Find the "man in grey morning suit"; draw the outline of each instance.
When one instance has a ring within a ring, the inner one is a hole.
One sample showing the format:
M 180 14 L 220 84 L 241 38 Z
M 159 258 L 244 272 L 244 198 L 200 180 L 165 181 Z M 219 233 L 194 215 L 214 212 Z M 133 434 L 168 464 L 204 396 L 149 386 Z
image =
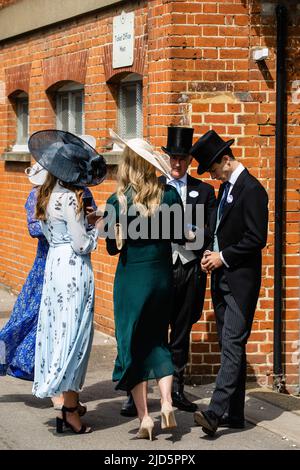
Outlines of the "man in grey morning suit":
M 252 176 L 244 166 L 235 159 L 230 148 L 234 140 L 224 141 L 215 131 L 211 130 L 202 136 L 193 146 L 191 153 L 199 164 L 198 173 L 210 172 L 212 178 L 222 181 L 218 196 L 217 205 L 212 221 L 211 231 L 214 235 L 210 250 L 205 252 L 201 262 L 201 268 L 206 272 L 211 274 L 212 298 L 215 312 L 218 335 L 221 348 L 221 365 L 217 376 L 215 388 L 208 409 L 194 414 L 195 422 L 200 425 L 205 433 L 214 435 L 219 425 L 237 428 L 244 428 L 244 414 L 246 371 L 246 343 L 250 334 L 261 283 L 261 252 L 266 244 L 268 220 L 268 197 L 266 191 L 256 178 Z

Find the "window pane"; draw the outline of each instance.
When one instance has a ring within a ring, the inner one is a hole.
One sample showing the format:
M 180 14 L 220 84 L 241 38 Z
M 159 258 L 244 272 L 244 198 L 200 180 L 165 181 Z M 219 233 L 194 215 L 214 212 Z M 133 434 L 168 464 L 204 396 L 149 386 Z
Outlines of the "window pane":
M 120 87 L 119 96 L 119 131 L 122 137 L 127 138 L 131 138 L 142 137 L 142 87 L 141 82 L 128 82 L 126 83 L 121 83 Z
M 57 96 L 57 124 L 58 128 L 67 131 L 80 135 L 84 133 L 83 130 L 83 91 L 68 91 L 70 92 L 60 93 Z
M 69 102 L 68 95 L 61 95 L 61 118 L 60 116 L 61 122 L 61 129 L 65 131 L 68 131 L 69 129 Z
M 20 144 L 25 144 L 27 143 L 28 135 L 28 124 L 29 116 L 28 103 L 28 99 L 17 99 L 17 143 Z
M 79 135 L 83 134 L 83 104 L 82 93 L 76 93 L 75 96 L 75 132 L 78 136 Z
M 136 84 L 126 85 L 124 88 L 124 94 L 125 116 L 126 116 L 125 123 L 125 132 L 127 138 L 135 138 L 137 129 L 136 122 Z

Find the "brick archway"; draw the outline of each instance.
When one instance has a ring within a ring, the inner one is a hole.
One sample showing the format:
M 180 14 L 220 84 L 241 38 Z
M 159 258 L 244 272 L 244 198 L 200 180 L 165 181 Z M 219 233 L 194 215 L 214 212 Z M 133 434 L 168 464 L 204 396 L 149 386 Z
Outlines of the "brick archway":
M 43 75 L 45 90 L 47 90 L 54 84 L 58 82 L 67 81 L 71 81 L 78 82 L 84 84 L 86 79 L 87 63 L 88 54 L 87 50 L 79 51 L 79 52 L 52 57 L 43 61 Z

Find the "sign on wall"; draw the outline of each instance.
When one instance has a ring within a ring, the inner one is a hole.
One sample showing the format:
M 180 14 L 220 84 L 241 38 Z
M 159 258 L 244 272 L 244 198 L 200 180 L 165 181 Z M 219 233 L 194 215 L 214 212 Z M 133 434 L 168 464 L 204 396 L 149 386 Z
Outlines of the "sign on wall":
M 119 16 L 113 18 L 113 68 L 117 68 L 129 66 L 133 65 L 134 55 L 134 12 L 127 13 L 123 11 Z

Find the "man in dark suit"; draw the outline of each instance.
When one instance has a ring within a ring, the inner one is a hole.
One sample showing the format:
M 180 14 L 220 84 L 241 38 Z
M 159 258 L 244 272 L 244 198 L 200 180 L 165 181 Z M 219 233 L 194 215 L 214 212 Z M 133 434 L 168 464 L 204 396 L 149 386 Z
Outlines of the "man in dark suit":
M 193 412 L 197 409 L 197 405 L 188 400 L 184 393 L 184 373 L 188 360 L 191 328 L 193 324 L 199 320 L 203 308 L 206 285 L 206 273 L 200 271 L 200 263 L 203 253 L 204 247 L 195 251 L 187 248 L 186 245 L 180 245 L 172 244 L 173 260 L 174 286 L 173 306 L 170 327 L 170 337 L 169 344 L 175 369 L 173 380 L 172 397 L 173 406 L 185 411 Z M 196 227 L 197 210 L 204 208 L 204 226 L 208 226 L 208 220 L 212 213 L 215 205 L 215 199 L 214 188 L 210 185 L 190 176 L 187 171 L 192 158 L 189 153 L 192 146 L 193 128 L 169 127 L 168 132 L 167 146 L 161 149 L 170 156 L 171 173 L 170 178 L 161 177 L 160 181 L 174 186 L 180 194 L 185 208 L 189 215 L 191 226 Z M 207 229 L 205 229 L 204 246 L 211 240 Z
M 207 411 L 197 411 L 194 416 L 196 423 L 202 426 L 203 431 L 210 435 L 214 435 L 219 425 L 234 428 L 244 428 L 244 414 L 246 371 L 246 344 L 250 333 L 260 289 L 261 281 L 262 250 L 266 244 L 268 220 L 268 197 L 266 191 L 256 178 L 252 176 L 244 166 L 235 159 L 230 147 L 234 140 L 224 141 L 215 131 L 211 130 L 202 136 L 193 146 L 191 153 L 198 162 L 198 174 L 209 171 L 212 178 L 222 181 L 212 222 L 211 230 L 214 235 L 210 250 L 205 252 L 201 262 L 201 267 L 205 273 L 211 272 L 212 296 L 221 351 L 221 365 L 217 376 L 215 388 Z

